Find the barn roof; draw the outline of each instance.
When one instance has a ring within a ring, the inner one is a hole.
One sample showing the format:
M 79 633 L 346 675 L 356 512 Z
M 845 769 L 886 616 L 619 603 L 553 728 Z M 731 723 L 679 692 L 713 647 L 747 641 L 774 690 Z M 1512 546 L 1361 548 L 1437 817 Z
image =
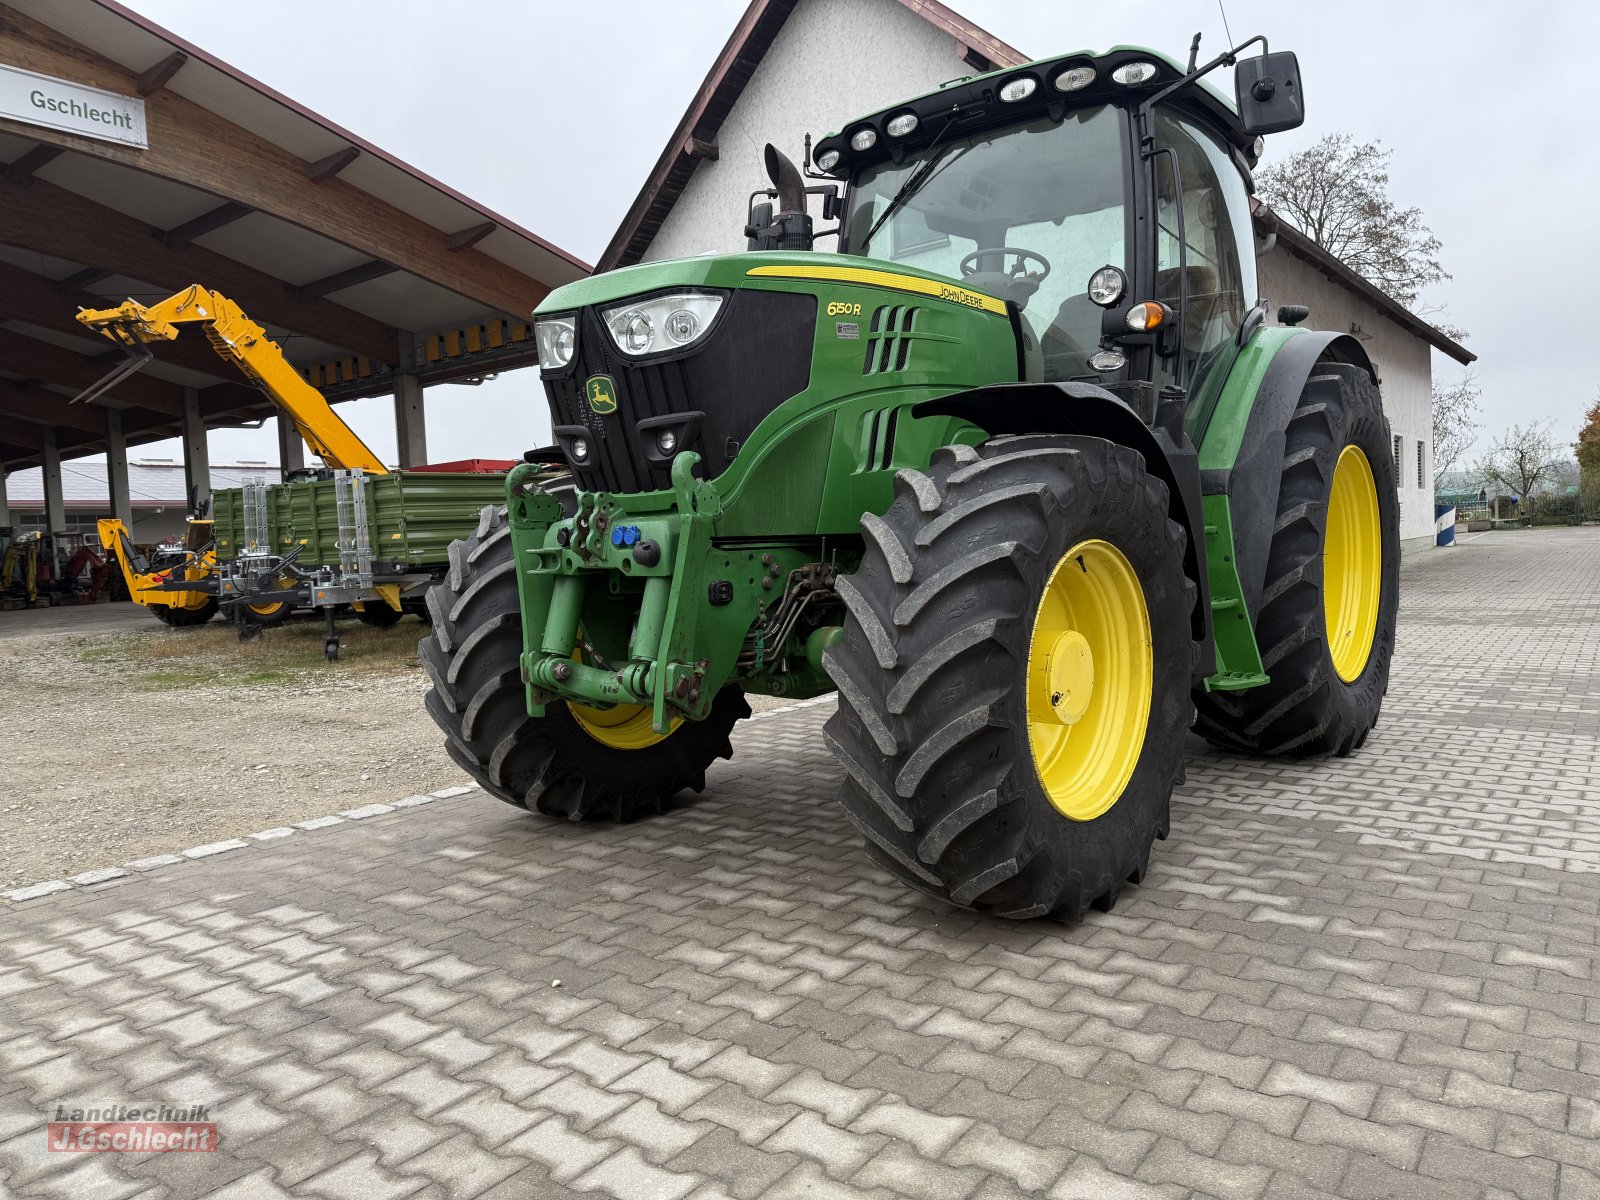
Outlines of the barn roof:
M 527 320 L 547 291 L 588 274 L 588 265 L 534 233 L 311 111 L 113 0 L 7 0 L 0 4 L 0 66 L 100 92 L 142 114 L 146 145 L 41 122 L 44 113 L 0 117 L 0 467 L 40 460 L 40 426 L 53 426 L 64 457 L 94 452 L 105 442 L 103 411 L 63 403 L 117 360 L 115 351 L 72 320 L 77 307 L 105 307 L 127 297 L 155 300 L 198 282 L 232 297 L 279 341 L 292 361 L 335 400 L 390 392 L 399 372 L 416 373 L 424 384 L 484 374 L 537 360 Z M 155 363 L 108 395 L 131 445 L 173 435 L 180 427 L 184 388 L 198 389 L 207 425 L 251 423 L 272 407 L 196 335 L 157 349 Z

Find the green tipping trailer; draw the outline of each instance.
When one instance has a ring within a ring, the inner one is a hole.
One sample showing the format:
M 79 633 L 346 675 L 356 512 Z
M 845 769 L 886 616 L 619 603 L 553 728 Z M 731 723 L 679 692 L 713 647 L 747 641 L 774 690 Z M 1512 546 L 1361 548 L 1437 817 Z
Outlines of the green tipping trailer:
M 444 568 L 450 542 L 463 537 L 476 526 L 482 507 L 504 503 L 504 475 L 402 471 L 383 476 L 369 475 L 363 478 L 369 542 L 375 563 Z M 274 554 L 285 555 L 302 546 L 297 562 L 304 567 L 336 567 L 340 565 L 340 526 L 335 478 L 266 487 L 267 547 Z M 213 494 L 216 554 L 219 561 L 238 559 L 246 544 L 245 489 L 228 489 Z
M 286 617 L 296 607 L 320 609 L 326 618 L 325 655 L 337 659 L 340 639 L 333 616 L 344 607 L 351 606 L 365 623 L 386 627 L 408 611 L 426 619 L 425 591 L 448 571 L 451 544 L 479 527 L 482 511 L 504 499 L 504 474 L 419 471 L 369 474 L 360 470 L 333 470 L 322 478 L 278 484 L 257 480 L 213 494 L 215 571 L 211 579 L 218 597 L 233 602 L 242 637 Z

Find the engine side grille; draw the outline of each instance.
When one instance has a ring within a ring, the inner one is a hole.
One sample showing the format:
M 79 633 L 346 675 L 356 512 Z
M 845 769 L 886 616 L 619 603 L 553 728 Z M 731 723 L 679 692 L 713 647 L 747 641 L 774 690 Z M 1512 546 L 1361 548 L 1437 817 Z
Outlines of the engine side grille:
M 881 306 L 875 310 L 870 323 L 863 367 L 863 375 L 879 374 L 906 369 L 912 339 L 908 335 L 912 332 L 919 309 L 908 305 Z

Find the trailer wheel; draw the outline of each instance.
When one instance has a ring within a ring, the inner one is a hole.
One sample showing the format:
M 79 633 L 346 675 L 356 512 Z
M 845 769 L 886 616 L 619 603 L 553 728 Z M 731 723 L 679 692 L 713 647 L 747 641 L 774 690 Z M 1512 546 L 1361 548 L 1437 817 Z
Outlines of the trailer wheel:
M 194 608 L 187 608 L 174 605 L 151 604 L 149 608 L 156 618 L 169 626 L 180 628 L 199 626 L 208 623 L 218 611 L 220 602 L 214 597 L 207 597 L 203 604 Z
M 260 601 L 241 604 L 244 621 L 262 627 L 271 627 L 280 625 L 287 621 L 293 610 L 293 603 L 287 600 L 280 601 Z
M 1363 744 L 1381 712 L 1394 645 L 1398 596 L 1399 541 L 1395 462 L 1378 388 L 1364 370 L 1343 364 L 1323 364 L 1307 383 L 1286 431 L 1284 466 L 1256 633 L 1269 683 L 1250 690 L 1199 695 L 1197 732 L 1223 748 L 1264 755 L 1348 755 Z
M 528 715 L 519 662 L 523 646 L 521 614 L 505 508 L 485 508 L 476 534 L 451 546 L 449 573 L 428 591 L 433 630 L 420 642 L 419 655 L 433 685 L 426 697 L 427 710 L 445 734 L 449 756 L 491 794 L 516 806 L 561 818 L 608 817 L 620 821 L 663 809 L 676 792 L 704 790 L 706 768 L 717 759 L 731 757 L 730 731 L 750 710 L 740 690 L 730 686 L 718 694 L 706 719 L 680 722 L 666 735 L 656 734 L 643 707 L 619 706 L 605 711 L 552 702 L 541 719 Z
M 375 628 L 388 628 L 397 623 L 404 615 L 403 611 L 394 609 L 386 601 L 376 600 L 364 602 L 362 608 L 355 614 L 362 623 Z
M 1170 796 L 1181 776 L 1184 733 L 1190 723 L 1191 615 L 1197 593 L 1183 571 L 1185 532 L 1168 517 L 1168 494 L 1135 451 L 1098 438 L 1040 435 L 993 439 L 979 448 L 948 447 L 936 452 L 928 472 L 900 471 L 894 501 L 883 517 L 864 516 L 865 553 L 859 572 L 839 582 L 848 610 L 843 638 L 826 657 L 840 700 L 825 735 L 845 771 L 841 801 L 874 858 L 916 887 L 954 903 L 1003 917 L 1080 916 L 1092 905 L 1109 910 L 1125 882 L 1142 880 L 1153 840 L 1168 835 Z

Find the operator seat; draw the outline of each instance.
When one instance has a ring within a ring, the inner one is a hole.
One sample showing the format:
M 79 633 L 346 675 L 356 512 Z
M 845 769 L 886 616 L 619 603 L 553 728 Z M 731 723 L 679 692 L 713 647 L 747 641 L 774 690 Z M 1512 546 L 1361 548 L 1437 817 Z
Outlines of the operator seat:
M 1054 320 L 1041 337 L 1041 346 L 1044 362 L 1044 378 L 1049 381 L 1062 381 L 1082 378 L 1096 374 L 1088 365 L 1088 358 L 1100 346 L 1102 311 L 1084 292 L 1066 298 L 1061 304 Z

